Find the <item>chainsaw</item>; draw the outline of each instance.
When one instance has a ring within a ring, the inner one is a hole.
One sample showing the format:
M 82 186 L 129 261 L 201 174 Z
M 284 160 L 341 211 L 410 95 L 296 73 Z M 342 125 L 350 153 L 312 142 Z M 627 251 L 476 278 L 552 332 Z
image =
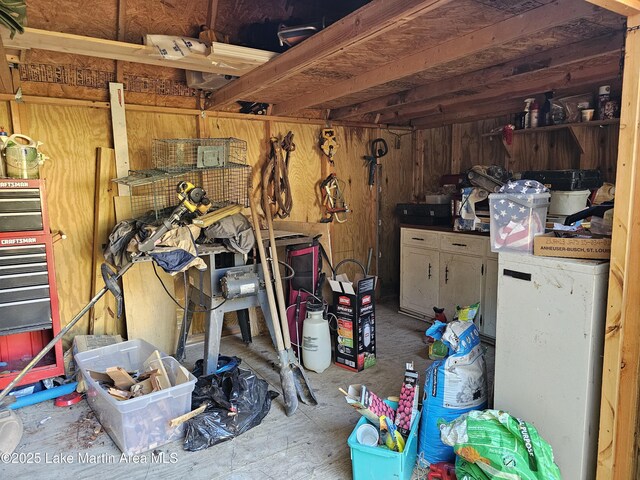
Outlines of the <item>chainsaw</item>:
M 161 226 L 148 238 L 139 244 L 138 248 L 140 252 L 147 252 L 151 250 L 155 247 L 157 241 L 167 232 L 180 222 L 184 215 L 188 213 L 195 213 L 198 215 L 205 215 L 211 207 L 211 203 L 205 191 L 202 187 L 197 187 L 191 183 L 186 181 L 182 181 L 177 185 L 176 189 L 179 202 L 178 206 L 174 209 L 170 216 L 164 220 Z

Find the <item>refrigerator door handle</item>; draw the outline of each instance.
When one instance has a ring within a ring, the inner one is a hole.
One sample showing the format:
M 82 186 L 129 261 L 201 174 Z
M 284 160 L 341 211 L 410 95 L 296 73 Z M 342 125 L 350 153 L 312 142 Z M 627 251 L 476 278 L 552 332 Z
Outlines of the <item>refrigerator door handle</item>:
M 532 275 L 529 273 L 521 272 L 513 270 L 507 269 L 503 269 L 503 275 L 512 277 L 516 279 L 527 281 L 531 281 L 531 279 Z

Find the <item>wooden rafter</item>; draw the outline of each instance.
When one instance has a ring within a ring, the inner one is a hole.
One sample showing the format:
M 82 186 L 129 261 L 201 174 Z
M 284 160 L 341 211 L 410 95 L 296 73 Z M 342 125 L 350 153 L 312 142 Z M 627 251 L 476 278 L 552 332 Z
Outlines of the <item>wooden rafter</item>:
M 12 77 L 7 59 L 7 54 L 6 54 L 4 45 L 0 37 L 0 93 L 13 93 L 13 84 Z
M 570 3 L 555 1 L 548 4 L 531 10 L 524 14 L 516 16 L 462 36 L 451 39 L 437 46 L 431 46 L 390 62 L 375 69 L 340 82 L 327 88 L 274 105 L 274 114 L 287 115 L 338 98 L 403 78 L 458 59 L 478 53 L 488 48 L 502 45 L 575 20 L 593 15 L 596 7 L 583 1 Z
M 492 118 L 507 113 L 521 112 L 524 107 L 523 98 L 528 95 L 521 96 L 501 95 L 498 91 L 495 97 L 481 100 L 473 97 L 467 97 L 459 102 L 445 107 L 441 105 L 429 112 L 425 112 L 423 116 L 406 120 L 401 124 L 409 124 L 416 128 L 429 128 L 446 124 L 472 121 L 483 118 Z M 596 75 L 589 83 L 588 78 L 583 82 L 569 85 L 556 91 L 559 97 L 573 95 L 596 88 L 608 77 L 611 82 L 613 77 L 606 75 L 602 77 Z M 503 111 L 505 104 L 512 109 L 508 112 Z
M 629 16 L 633 15 L 640 14 L 640 0 L 586 0 L 588 2 L 603 8 L 625 16 Z
M 208 104 L 208 108 L 220 108 L 284 80 L 302 71 L 320 59 L 326 59 L 341 53 L 346 49 L 381 35 L 429 11 L 447 4 L 454 0 L 412 0 L 396 1 L 374 0 L 357 11 L 340 20 L 279 57 L 260 67 L 250 74 L 238 79 L 214 93 Z
M 417 129 L 428 129 L 461 122 L 466 122 L 494 117 L 517 112 L 522 110 L 523 103 L 521 99 L 496 102 L 488 102 L 480 104 L 462 104 L 451 110 L 446 112 L 437 113 L 423 118 L 416 119 L 411 121 L 411 125 Z
M 516 81 L 522 76 L 535 72 L 539 72 L 619 52 L 624 40 L 623 35 L 618 33 L 548 50 L 491 67 L 420 86 L 413 89 L 380 97 L 357 104 L 331 110 L 331 119 L 343 119 L 350 118 L 373 112 L 383 112 L 419 102 L 430 100 L 447 94 L 497 82 L 502 80 L 509 79 Z
M 545 91 L 584 85 L 603 80 L 614 78 L 619 74 L 619 67 L 618 58 L 614 57 L 602 65 L 579 65 L 569 66 L 562 69 L 557 69 L 552 73 L 541 75 L 538 71 L 524 76 L 518 81 L 506 80 L 496 83 L 483 86 L 483 90 L 479 93 L 471 95 L 462 95 L 450 96 L 444 99 L 434 99 L 430 101 L 404 107 L 396 111 L 383 114 L 378 117 L 379 123 L 393 123 L 421 116 L 430 111 L 444 108 L 464 102 L 471 101 L 482 102 L 495 98 L 525 98 Z
M 217 61 L 200 54 L 192 54 L 179 60 L 168 60 L 155 55 L 152 46 L 127 43 L 123 42 L 43 30 L 31 28 L 25 28 L 25 32 L 10 39 L 8 30 L 3 27 L 0 31 L 2 39 L 6 47 L 20 49 L 37 49 L 138 63 L 203 72 L 234 75 L 242 75 L 278 55 L 274 53 L 245 47 L 216 43 L 211 47 Z M 220 65 L 221 61 L 230 66 Z
M 640 132 L 638 128 L 640 120 L 640 30 L 634 29 L 627 34 L 621 107 L 620 136 L 617 165 L 616 188 L 616 200 L 613 215 L 613 228 L 605 337 L 598 451 L 597 480 L 638 478 L 637 465 L 640 375 L 640 323 L 637 318 L 640 307 L 640 226 L 638 215 L 640 208 Z M 629 28 L 640 26 L 640 14 L 628 19 Z

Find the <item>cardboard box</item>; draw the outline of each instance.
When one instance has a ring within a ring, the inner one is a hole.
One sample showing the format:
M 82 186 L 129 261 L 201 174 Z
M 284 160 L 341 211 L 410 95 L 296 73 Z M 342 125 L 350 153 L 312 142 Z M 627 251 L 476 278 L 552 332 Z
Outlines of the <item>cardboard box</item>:
M 586 259 L 609 259 L 611 251 L 611 237 L 586 236 L 582 234 L 567 232 L 562 232 L 562 236 L 557 236 L 555 232 L 534 237 L 534 254 L 540 256 L 571 258 Z
M 333 292 L 333 312 L 337 318 L 338 329 L 337 334 L 334 338 L 335 348 L 335 363 L 339 366 L 357 372 L 376 364 L 375 335 L 375 294 L 376 276 L 370 276 L 360 279 L 355 285 L 341 274 L 336 280 L 330 280 L 329 283 Z
M 393 422 L 395 419 L 395 410 L 387 404 L 378 396 L 370 390 L 365 385 L 357 384 L 349 385 L 345 400 L 363 416 L 365 417 L 377 427 L 379 426 L 379 417 L 383 415 Z

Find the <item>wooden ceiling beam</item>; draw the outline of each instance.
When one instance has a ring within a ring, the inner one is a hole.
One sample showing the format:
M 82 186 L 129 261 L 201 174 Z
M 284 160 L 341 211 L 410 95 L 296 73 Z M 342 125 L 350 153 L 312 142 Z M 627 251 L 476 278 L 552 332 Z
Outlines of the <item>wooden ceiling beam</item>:
M 394 112 L 381 115 L 377 118 L 380 123 L 395 123 L 422 116 L 427 112 L 445 108 L 463 102 L 470 101 L 483 102 L 495 98 L 524 98 L 547 91 L 589 84 L 599 80 L 608 80 L 616 77 L 619 73 L 619 65 L 616 58 L 615 61 L 596 66 L 578 66 L 554 72 L 537 78 L 515 82 L 509 80 L 485 86 L 482 92 L 470 95 L 459 95 L 444 99 L 427 102 L 410 106 L 400 112 Z
M 283 54 L 247 75 L 230 83 L 213 94 L 208 103 L 208 108 L 216 109 L 246 98 L 247 95 L 253 94 L 299 73 L 320 59 L 330 58 L 364 41 L 375 38 L 429 11 L 447 4 L 454 0 L 408 0 L 400 1 L 374 0 L 360 9 L 326 28 Z
M 493 118 L 521 111 L 523 102 L 520 100 L 509 100 L 500 102 L 490 102 L 474 105 L 468 104 L 460 105 L 460 107 L 447 112 L 436 113 L 432 115 L 417 119 L 412 120 L 410 124 L 417 129 L 423 129 L 434 128 L 455 123 L 462 123 L 489 118 Z
M 12 40 L 9 36 L 9 30 L 1 27 L 0 31 L 2 40 L 7 48 L 26 49 L 38 49 L 66 53 L 166 67 L 212 73 L 235 75 L 242 75 L 273 58 L 278 54 L 250 48 L 216 43 L 211 47 L 216 57 L 209 57 L 198 54 L 192 54 L 179 60 L 168 60 L 154 54 L 152 46 L 134 44 L 117 41 L 30 28 L 26 28 L 23 34 L 16 35 Z M 219 60 L 230 66 L 219 66 L 215 60 Z
M 345 96 L 362 91 L 418 73 L 443 64 L 475 54 L 492 47 L 496 47 L 572 21 L 593 15 L 596 7 L 583 1 L 561 1 L 557 0 L 550 3 L 465 35 L 451 39 L 439 45 L 429 47 L 388 63 L 375 69 L 337 83 L 329 88 L 315 90 L 312 94 L 308 94 L 274 105 L 273 111 L 280 115 L 286 115 Z
M 395 124 L 404 125 L 409 124 L 416 127 L 420 127 L 426 124 L 430 125 L 439 118 L 449 119 L 454 115 L 456 120 L 465 119 L 477 110 L 491 114 L 496 113 L 491 110 L 490 105 L 520 105 L 514 112 L 523 111 L 525 97 L 533 95 L 534 91 L 527 94 L 520 92 L 505 93 L 497 91 L 494 96 L 481 98 L 474 96 L 458 99 L 458 102 L 446 106 L 440 105 L 422 113 L 413 118 L 398 119 Z M 603 82 L 614 81 L 619 73 L 612 71 L 608 74 L 599 70 L 592 78 L 588 75 L 578 81 L 563 85 L 556 93 L 560 96 L 574 95 L 595 88 Z
M 620 52 L 624 39 L 622 32 L 603 37 L 595 38 L 548 50 L 510 61 L 491 67 L 420 86 L 403 92 L 387 95 L 357 104 L 331 110 L 330 118 L 334 120 L 351 118 L 372 112 L 382 112 L 435 98 L 462 90 L 470 89 L 508 79 L 517 81 L 520 76 L 564 66 L 614 53 Z
M 640 14 L 640 0 L 585 0 L 590 3 L 619 14 L 625 16 L 630 16 Z

